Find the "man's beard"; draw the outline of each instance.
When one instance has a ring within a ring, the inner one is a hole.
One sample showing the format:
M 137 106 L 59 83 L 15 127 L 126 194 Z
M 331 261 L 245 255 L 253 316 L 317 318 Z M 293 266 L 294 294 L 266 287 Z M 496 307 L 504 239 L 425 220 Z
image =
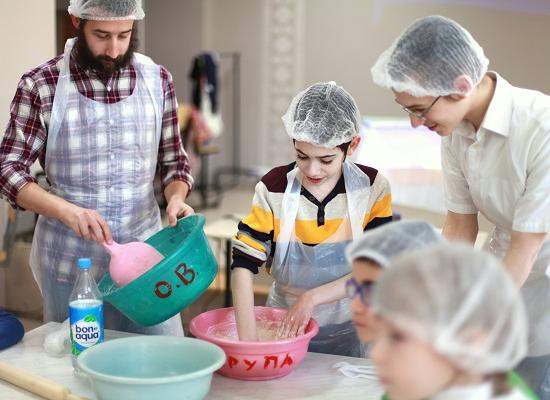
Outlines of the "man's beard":
M 136 32 L 132 30 L 129 46 L 125 54 L 119 56 L 114 59 L 105 55 L 94 56 L 91 51 L 86 41 L 82 28 L 78 30 L 78 39 L 76 45 L 76 59 L 79 65 L 85 69 L 92 69 L 96 71 L 101 75 L 110 76 L 115 72 L 129 65 L 132 59 L 134 53 L 137 48 Z

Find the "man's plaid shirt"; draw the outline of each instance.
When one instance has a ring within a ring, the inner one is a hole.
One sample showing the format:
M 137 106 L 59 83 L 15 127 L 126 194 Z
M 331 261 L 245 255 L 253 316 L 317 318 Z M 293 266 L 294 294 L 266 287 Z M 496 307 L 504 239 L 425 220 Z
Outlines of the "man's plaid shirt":
M 55 91 L 59 75 L 60 67 L 64 57 L 60 55 L 24 74 L 19 83 L 10 108 L 10 118 L 0 148 L 0 193 L 12 206 L 16 208 L 16 196 L 25 184 L 37 181 L 29 172 L 29 168 L 37 158 L 44 170 L 47 137 Z M 183 147 L 177 120 L 177 102 L 171 74 L 162 66 L 160 70 L 164 96 L 164 108 L 162 120 L 162 130 L 158 155 L 158 166 L 163 188 L 174 180 L 182 180 L 191 188 L 193 183 L 188 159 Z M 92 70 L 86 70 L 79 66 L 72 54 L 70 64 L 71 77 L 80 93 L 93 100 L 109 104 L 118 102 L 131 95 L 136 85 L 136 70 L 131 66 L 125 67 L 106 79 Z

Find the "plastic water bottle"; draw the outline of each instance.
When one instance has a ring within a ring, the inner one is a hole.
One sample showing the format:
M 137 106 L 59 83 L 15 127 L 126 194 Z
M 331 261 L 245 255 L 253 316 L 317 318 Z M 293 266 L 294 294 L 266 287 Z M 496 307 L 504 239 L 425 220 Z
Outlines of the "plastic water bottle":
M 72 363 L 75 370 L 78 371 L 76 359 L 81 352 L 94 345 L 103 342 L 104 336 L 103 302 L 97 285 L 90 271 L 92 264 L 90 258 L 80 258 L 77 263 L 79 269 L 79 273 L 69 299 L 69 314 Z

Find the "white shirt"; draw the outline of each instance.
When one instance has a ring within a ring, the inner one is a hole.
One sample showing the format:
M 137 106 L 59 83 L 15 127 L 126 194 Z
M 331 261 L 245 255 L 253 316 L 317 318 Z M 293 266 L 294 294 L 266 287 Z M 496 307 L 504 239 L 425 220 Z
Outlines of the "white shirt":
M 489 242 L 489 250 L 501 258 L 506 254 L 512 230 L 520 232 L 550 232 L 550 97 L 539 92 L 514 87 L 493 71 L 488 73 L 497 80 L 495 92 L 481 125 L 477 132 L 472 124 L 464 122 L 455 129 L 451 135 L 442 139 L 442 168 L 444 179 L 446 205 L 449 211 L 462 214 L 474 214 L 480 212 L 497 227 Z M 522 289 L 530 320 L 531 330 L 529 355 L 541 355 L 550 353 L 550 255 L 550 234 L 546 239 L 530 274 Z
M 445 182 L 446 207 L 452 212 L 466 214 L 481 212 L 492 222 L 500 228 L 522 232 L 550 232 L 550 97 L 538 92 L 514 87 L 496 73 L 490 72 L 496 79 L 495 93 L 480 127 L 476 133 L 471 123 L 463 123 L 449 136 L 442 139 L 442 166 Z
M 431 398 L 431 400 L 493 400 L 491 399 L 500 400 L 525 400 L 528 398 L 517 389 L 512 389 L 509 393 L 499 396 L 493 395 L 492 383 L 488 382 L 485 382 L 477 385 L 465 386 L 456 386 L 439 393 Z

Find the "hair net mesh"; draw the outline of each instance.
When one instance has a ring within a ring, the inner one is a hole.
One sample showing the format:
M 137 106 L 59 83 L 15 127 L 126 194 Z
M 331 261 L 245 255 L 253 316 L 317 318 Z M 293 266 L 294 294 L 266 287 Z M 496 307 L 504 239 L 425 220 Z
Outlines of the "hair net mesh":
M 428 96 L 445 96 L 451 94 L 467 95 L 468 91 L 458 89 L 455 85 L 455 79 L 462 75 L 468 76 L 473 84 L 472 88 L 478 85 L 486 72 L 489 62 L 482 48 L 464 28 L 454 21 L 441 16 L 431 16 L 416 20 L 397 38 L 390 48 L 383 52 L 371 70 L 373 80 L 377 85 L 400 92 L 405 92 L 417 97 Z
M 73 15 L 80 18 L 88 20 L 140 20 L 144 18 L 144 13 L 141 0 L 71 0 L 68 9 L 69 14 Z
M 399 258 L 382 274 L 374 289 L 372 303 L 374 311 L 406 332 L 434 346 L 435 350 L 466 371 L 477 373 L 495 373 L 510 370 L 525 356 L 527 349 L 527 318 L 523 302 L 516 286 L 502 264 L 491 255 L 462 244 L 443 244 L 410 253 Z
M 389 264 L 391 259 L 407 251 L 420 249 L 425 247 L 443 242 L 444 240 L 440 233 L 430 224 L 423 221 L 407 220 L 388 223 L 368 231 L 350 245 L 347 249 L 347 256 L 350 263 L 359 258 L 366 258 L 375 262 L 384 268 Z
M 333 82 L 314 84 L 298 94 L 292 101 L 287 111 L 282 118 L 287 133 L 293 139 L 329 148 L 333 148 L 341 144 L 351 141 L 358 133 L 360 116 L 356 102 L 345 89 Z

